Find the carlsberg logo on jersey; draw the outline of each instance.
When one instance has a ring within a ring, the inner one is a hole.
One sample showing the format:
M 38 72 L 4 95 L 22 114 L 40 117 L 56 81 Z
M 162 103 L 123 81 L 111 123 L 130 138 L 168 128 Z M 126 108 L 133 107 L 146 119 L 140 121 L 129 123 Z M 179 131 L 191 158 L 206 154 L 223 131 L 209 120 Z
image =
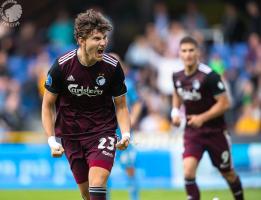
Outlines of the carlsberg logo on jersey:
M 178 88 L 177 90 L 178 94 L 182 97 L 183 100 L 187 100 L 196 101 L 201 99 L 201 94 L 194 89 L 191 91 L 185 90 L 182 88 Z
M 101 95 L 102 95 L 103 91 L 104 90 L 99 90 L 97 86 L 95 87 L 93 88 L 95 89 L 90 89 L 90 87 L 84 88 L 83 86 L 79 86 L 78 88 L 78 84 L 69 84 L 68 86 L 68 90 L 74 95 L 79 96 L 86 95 L 90 97 Z

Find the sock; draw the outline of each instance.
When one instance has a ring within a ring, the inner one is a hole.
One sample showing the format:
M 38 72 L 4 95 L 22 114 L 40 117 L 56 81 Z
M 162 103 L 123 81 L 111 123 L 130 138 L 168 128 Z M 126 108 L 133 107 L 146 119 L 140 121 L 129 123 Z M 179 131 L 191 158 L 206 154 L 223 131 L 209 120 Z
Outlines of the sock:
M 135 176 L 128 176 L 128 181 L 129 191 L 130 199 L 133 200 L 139 200 L 139 192 L 138 187 Z
M 235 200 L 244 200 L 243 190 L 241 182 L 239 177 L 237 176 L 236 180 L 232 183 L 228 182 L 230 188 L 233 194 Z
M 190 200 L 199 200 L 200 198 L 200 193 L 197 185 L 195 179 L 185 179 L 185 186 L 187 194 L 187 199 Z
M 106 200 L 106 188 L 102 187 L 89 187 L 90 200 Z

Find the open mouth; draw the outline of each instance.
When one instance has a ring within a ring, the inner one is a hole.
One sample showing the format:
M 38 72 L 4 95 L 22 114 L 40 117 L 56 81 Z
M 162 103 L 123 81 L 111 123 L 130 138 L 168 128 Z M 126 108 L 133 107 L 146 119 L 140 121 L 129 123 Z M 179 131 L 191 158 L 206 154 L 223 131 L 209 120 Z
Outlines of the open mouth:
M 97 54 L 98 52 L 99 57 L 100 56 L 104 53 L 104 49 L 98 49 Z

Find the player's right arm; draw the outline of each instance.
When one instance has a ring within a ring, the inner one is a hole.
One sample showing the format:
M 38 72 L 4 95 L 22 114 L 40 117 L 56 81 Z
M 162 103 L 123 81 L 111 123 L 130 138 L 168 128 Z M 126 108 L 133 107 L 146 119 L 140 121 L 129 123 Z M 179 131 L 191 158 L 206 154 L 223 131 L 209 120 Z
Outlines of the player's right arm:
M 61 72 L 57 61 L 56 61 L 48 73 L 47 79 L 45 83 L 45 92 L 43 97 L 42 106 L 42 122 L 45 133 L 47 135 L 48 139 L 48 143 L 51 149 L 51 153 L 53 157 L 59 157 L 63 155 L 64 150 L 61 144 L 56 141 L 54 133 L 55 133 L 54 128 L 55 120 L 56 116 L 55 109 L 55 103 L 58 96 L 58 94 L 61 90 L 61 86 L 62 82 L 61 77 Z
M 174 87 L 172 98 L 172 104 L 171 117 L 173 125 L 178 127 L 179 125 L 180 127 L 181 121 L 180 112 L 180 108 L 182 104 L 182 100 L 180 96 L 178 95 L 177 91 L 177 87 L 176 83 L 180 81 L 177 81 L 177 75 L 175 74 L 173 74 L 173 89 Z
M 180 114 L 180 107 L 182 103 L 182 101 L 180 97 L 177 93 L 176 89 L 174 89 L 172 97 L 172 107 L 171 114 L 172 122 L 174 126 L 180 126 L 181 121 Z

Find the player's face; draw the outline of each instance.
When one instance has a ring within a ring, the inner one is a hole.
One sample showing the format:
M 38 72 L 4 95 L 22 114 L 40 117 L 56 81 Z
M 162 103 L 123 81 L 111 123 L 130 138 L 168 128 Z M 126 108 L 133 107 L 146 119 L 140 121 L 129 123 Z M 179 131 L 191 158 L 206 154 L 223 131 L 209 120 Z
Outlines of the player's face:
M 100 61 L 102 60 L 104 51 L 108 43 L 107 35 L 106 31 L 105 33 L 94 30 L 89 36 L 88 38 L 82 41 L 81 45 L 84 49 L 86 55 L 90 61 Z
M 181 44 L 180 48 L 179 55 L 183 62 L 185 66 L 193 66 L 197 64 L 199 56 L 198 48 L 195 45 L 191 43 L 185 43 Z

